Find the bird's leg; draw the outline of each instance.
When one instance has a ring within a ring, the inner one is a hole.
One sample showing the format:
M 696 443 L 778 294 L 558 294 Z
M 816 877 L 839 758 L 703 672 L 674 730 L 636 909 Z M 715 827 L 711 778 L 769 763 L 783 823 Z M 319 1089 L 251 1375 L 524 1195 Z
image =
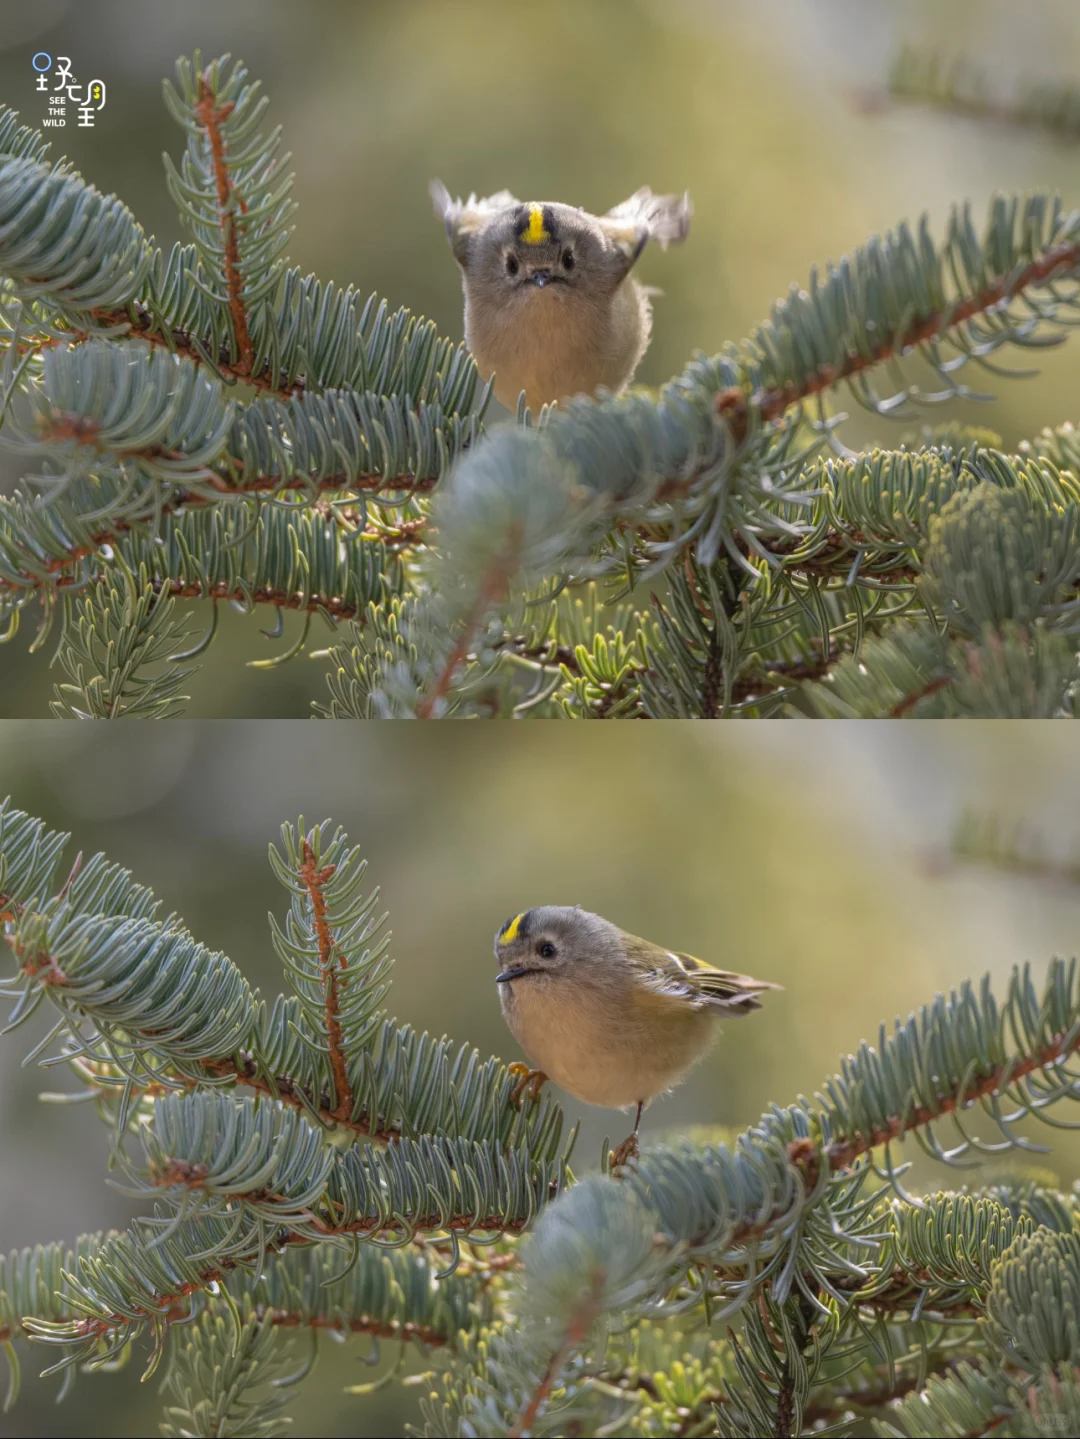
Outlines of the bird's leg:
M 638 1138 L 638 1132 L 644 1107 L 644 1101 L 638 1101 L 636 1115 L 633 1129 L 630 1135 L 611 1152 L 610 1165 L 613 1172 L 622 1167 L 631 1159 L 637 1157 L 639 1151 Z
M 532 1102 L 538 1101 L 543 1084 L 549 1079 L 543 1071 L 531 1069 L 528 1065 L 521 1062 L 513 1062 L 508 1067 L 509 1072 L 518 1078 L 510 1097 L 510 1102 L 520 1108 L 527 1091 Z

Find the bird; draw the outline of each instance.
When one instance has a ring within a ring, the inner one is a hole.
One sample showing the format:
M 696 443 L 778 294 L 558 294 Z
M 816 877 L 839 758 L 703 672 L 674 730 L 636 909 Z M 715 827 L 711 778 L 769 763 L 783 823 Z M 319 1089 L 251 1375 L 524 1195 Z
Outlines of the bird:
M 485 379 L 494 374 L 494 392 L 499 402 L 514 410 L 522 391 L 531 411 L 580 393 L 592 396 L 601 387 L 616 394 L 629 384 L 649 344 L 652 320 L 651 297 L 658 292 L 639 284 L 630 271 L 650 239 L 664 247 L 687 238 L 692 210 L 688 195 L 656 195 L 646 186 L 599 217 L 561 202 L 520 202 L 506 189 L 483 198 L 453 199 L 440 180 L 429 186 L 436 214 L 443 220 L 451 249 L 461 271 L 465 305 L 465 341 Z
M 515 915 L 496 932 L 494 949 L 499 968 L 496 979 L 503 1017 L 535 1068 L 519 1063 L 510 1066 L 517 1079 L 513 1096 L 519 1103 L 527 1090 L 534 1100 L 549 1078 L 582 1103 L 636 1111 L 632 1133 L 612 1152 L 612 1168 L 618 1169 L 638 1154 L 638 1133 L 644 1108 L 658 1095 L 679 1083 L 716 1037 L 721 1019 L 746 1015 L 762 1007 L 758 995 L 783 986 L 714 967 L 686 953 L 672 951 L 628 933 L 610 921 L 579 906 L 539 906 Z

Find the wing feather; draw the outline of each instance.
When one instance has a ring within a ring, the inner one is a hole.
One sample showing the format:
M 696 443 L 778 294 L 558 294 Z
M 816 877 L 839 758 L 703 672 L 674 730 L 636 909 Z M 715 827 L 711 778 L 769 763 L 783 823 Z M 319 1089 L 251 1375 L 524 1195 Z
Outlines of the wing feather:
M 689 232 L 692 209 L 688 193 L 681 195 L 655 195 L 649 187 L 643 187 L 599 218 L 599 223 L 614 244 L 635 257 L 649 240 L 657 241 L 666 250 L 668 243 L 679 243 L 686 239 Z
M 749 1013 L 762 1007 L 757 995 L 766 990 L 781 990 L 782 986 L 743 974 L 718 969 L 686 953 L 667 952 L 663 962 L 654 968 L 650 977 L 650 984 L 660 992 L 697 1001 L 736 1016 Z
M 430 183 L 429 190 L 436 215 L 443 220 L 452 249 L 459 262 L 464 261 L 469 236 L 484 228 L 494 215 L 520 203 L 510 191 L 502 190 L 485 197 L 478 197 L 472 192 L 466 201 L 452 197 L 442 182 L 436 179 Z

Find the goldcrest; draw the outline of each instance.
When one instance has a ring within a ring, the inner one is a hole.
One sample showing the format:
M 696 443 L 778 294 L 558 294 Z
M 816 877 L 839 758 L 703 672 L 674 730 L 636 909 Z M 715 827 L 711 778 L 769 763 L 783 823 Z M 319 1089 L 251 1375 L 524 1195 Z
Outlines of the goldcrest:
M 689 196 L 657 196 L 645 187 L 601 217 L 560 203 L 521 203 L 506 190 L 482 199 L 454 200 L 440 181 L 430 185 L 436 213 L 443 219 L 454 256 L 461 270 L 465 302 L 465 340 L 485 379 L 494 372 L 496 398 L 513 410 L 522 390 L 531 409 L 577 394 L 593 395 L 599 386 L 618 393 L 630 382 L 650 342 L 652 291 L 638 283 L 630 272 L 647 242 L 654 239 L 664 248 L 687 237 L 691 212 Z
M 616 1166 L 637 1152 L 637 1134 L 644 1107 L 659 1094 L 677 1084 L 715 1038 L 721 1019 L 745 1015 L 760 1008 L 759 993 L 782 986 L 713 967 L 687 954 L 673 952 L 628 933 L 602 917 L 578 907 L 541 906 L 513 917 L 496 933 L 497 982 L 504 1019 L 536 1069 L 514 1066 L 534 1095 L 547 1077 L 584 1103 L 623 1109 L 637 1106 L 633 1134 L 613 1153 Z

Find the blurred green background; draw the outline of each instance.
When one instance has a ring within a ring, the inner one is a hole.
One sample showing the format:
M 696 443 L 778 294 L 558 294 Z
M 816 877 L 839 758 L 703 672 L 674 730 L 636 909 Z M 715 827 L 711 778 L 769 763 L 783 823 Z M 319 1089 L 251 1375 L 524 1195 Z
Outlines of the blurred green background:
M 297 219 L 291 261 L 342 284 L 351 283 L 432 317 L 454 338 L 462 333 L 458 274 L 428 200 L 427 181 L 438 174 L 455 194 L 509 187 L 523 197 L 559 199 L 602 211 L 641 185 L 692 192 L 696 212 L 689 244 L 642 257 L 642 277 L 665 290 L 639 381 L 656 385 L 678 371 L 697 348 L 710 352 L 747 334 L 793 282 L 899 221 L 929 211 L 940 239 L 950 203 L 971 199 L 979 225 L 993 191 L 1057 190 L 1078 201 L 1077 148 L 1030 131 L 903 106 L 865 107 L 857 94 L 880 86 L 898 49 L 911 44 L 983 65 L 1007 92 L 1014 78 L 1068 79 L 1080 64 L 1080 7 L 1074 1 L 898 0 L 871 5 L 854 0 L 549 0 L 541 6 L 474 0 L 376 0 L 295 4 L 280 0 L 93 0 L 4 0 L 0 5 L 0 96 L 35 124 L 44 114 L 29 62 L 36 50 L 68 55 L 79 80 L 104 79 L 108 99 L 94 129 L 59 130 L 56 144 L 96 186 L 119 194 L 163 245 L 180 235 L 160 164 L 163 148 L 178 157 L 183 139 L 161 103 L 160 85 L 180 53 L 230 51 L 263 80 L 296 170 Z M 247 669 L 240 661 L 272 649 L 252 631 L 273 626 L 266 615 L 244 620 L 230 610 L 195 685 L 191 716 L 301 716 L 323 688 L 323 661 L 303 659 L 272 672 Z M 1042 381 L 992 380 L 1002 402 L 936 410 L 996 426 L 1009 443 L 1076 414 L 1076 349 L 1040 355 Z M 45 715 L 55 678 L 42 656 L 26 655 L 32 622 L 0 655 L 0 716 Z M 852 442 L 898 435 L 898 427 L 859 415 L 846 433 Z M 288 616 L 283 646 L 297 634 L 298 617 Z
M 101 850 L 132 868 L 205 944 L 226 951 L 268 996 L 283 988 L 265 916 L 288 906 L 265 858 L 283 820 L 334 818 L 367 856 L 389 918 L 395 964 L 388 1008 L 399 1019 L 511 1059 L 520 1057 L 497 1009 L 491 939 L 506 916 L 537 903 L 581 903 L 652 939 L 784 984 L 759 1016 L 726 1026 L 721 1042 L 678 1091 L 656 1103 L 644 1118 L 644 1143 L 685 1124 L 748 1125 L 769 1104 L 812 1092 L 864 1038 L 876 1043 L 878 1025 L 989 969 L 1000 993 L 1011 965 L 1031 959 L 1038 977 L 1052 953 L 1075 954 L 1080 888 L 946 863 L 950 834 L 969 808 L 1025 823 L 1062 857 L 1080 841 L 1080 751 L 1070 728 L 1035 724 L 766 726 L 505 727 L 175 723 L 165 728 L 0 724 L 0 796 L 74 834 L 70 852 Z M 65 1072 L 19 1066 L 47 1025 L 44 1016 L 0 1042 L 0 1250 L 124 1222 L 138 1207 L 107 1184 L 107 1133 L 85 1107 L 40 1107 L 38 1091 L 75 1087 Z M 121 1375 L 84 1377 L 64 1407 L 51 1404 L 56 1382 L 35 1379 L 47 1356 L 24 1352 L 24 1394 L 0 1434 L 122 1434 L 155 1433 L 161 1405 L 157 1380 L 140 1386 L 141 1354 Z M 342 1387 L 371 1377 L 358 1343 L 325 1346 L 320 1367 L 295 1407 L 299 1434 L 399 1434 L 415 1410 L 415 1391 L 392 1388 L 368 1400 L 345 1396 Z M 574 1163 L 579 1174 L 597 1165 L 603 1135 L 623 1137 L 626 1117 L 566 1102 L 567 1122 L 584 1121 Z M 1033 1128 L 1034 1138 L 1055 1144 L 1051 1162 L 1067 1182 L 1080 1173 L 1080 1152 L 1069 1133 Z M 960 1184 L 965 1178 L 923 1162 L 915 1181 Z

